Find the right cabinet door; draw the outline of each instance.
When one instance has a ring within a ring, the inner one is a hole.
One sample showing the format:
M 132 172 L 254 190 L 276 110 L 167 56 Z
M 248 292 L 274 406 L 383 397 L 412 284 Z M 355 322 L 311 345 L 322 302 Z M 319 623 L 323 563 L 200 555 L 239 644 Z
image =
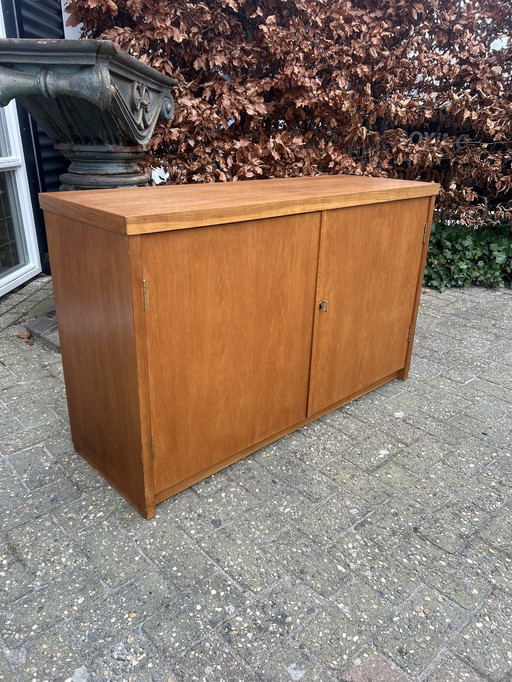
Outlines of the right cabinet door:
M 323 214 L 321 237 L 308 412 L 308 417 L 357 393 L 404 368 L 407 356 L 409 328 L 414 319 L 416 294 L 423 263 L 423 249 L 424 227 L 428 217 L 429 198 L 419 198 L 327 211 Z

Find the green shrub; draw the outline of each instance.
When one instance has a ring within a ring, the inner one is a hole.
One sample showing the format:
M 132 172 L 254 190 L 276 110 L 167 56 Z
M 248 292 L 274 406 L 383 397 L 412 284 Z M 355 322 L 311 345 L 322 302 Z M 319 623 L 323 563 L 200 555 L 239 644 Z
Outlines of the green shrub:
M 457 225 L 449 225 L 433 223 L 425 273 L 425 285 L 437 288 L 441 291 L 453 286 L 459 287 L 474 284 L 483 284 L 495 287 L 501 287 L 512 282 L 512 224 L 497 225 L 474 229 Z

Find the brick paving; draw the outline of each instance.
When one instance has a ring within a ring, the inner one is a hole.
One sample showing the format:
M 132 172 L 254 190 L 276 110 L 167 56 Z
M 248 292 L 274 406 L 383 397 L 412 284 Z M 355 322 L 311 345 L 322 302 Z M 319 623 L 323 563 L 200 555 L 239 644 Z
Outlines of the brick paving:
M 420 682 L 502 682 L 512 679 L 512 534 L 511 529 L 512 291 L 477 288 L 423 293 L 410 380 L 391 383 L 262 450 L 158 506 L 155 520 L 145 521 L 73 452 L 68 426 L 60 356 L 38 341 L 31 345 L 17 336 L 31 310 L 51 296 L 51 278 L 41 277 L 0 300 L 0 559 L 0 676 L 1 680 L 95 682 L 99 680 L 241 682 L 263 681 Z

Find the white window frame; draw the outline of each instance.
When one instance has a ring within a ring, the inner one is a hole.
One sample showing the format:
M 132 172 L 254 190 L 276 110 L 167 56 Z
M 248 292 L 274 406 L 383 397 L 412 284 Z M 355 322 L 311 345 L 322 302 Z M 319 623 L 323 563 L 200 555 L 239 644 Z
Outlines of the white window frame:
M 11 101 L 3 110 L 6 133 L 10 150 L 10 156 L 0 157 L 0 173 L 10 171 L 13 175 L 18 204 L 16 207 L 24 242 L 24 252 L 26 263 L 14 268 L 4 275 L 0 275 L 0 297 L 34 277 L 42 271 L 38 246 L 34 218 L 24 157 L 18 117 L 15 102 Z M 5 38 L 5 27 L 3 17 L 2 0 L 0 0 L 0 37 Z

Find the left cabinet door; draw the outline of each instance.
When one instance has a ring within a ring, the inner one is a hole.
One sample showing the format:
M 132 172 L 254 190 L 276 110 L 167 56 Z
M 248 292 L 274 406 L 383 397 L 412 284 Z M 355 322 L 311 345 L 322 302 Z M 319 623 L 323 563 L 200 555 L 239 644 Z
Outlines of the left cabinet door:
M 155 494 L 162 493 L 253 445 L 303 420 L 306 416 L 320 221 L 320 213 L 300 215 L 147 235 L 142 241 L 142 261 L 147 290 L 146 324 L 151 425 L 154 441 Z

